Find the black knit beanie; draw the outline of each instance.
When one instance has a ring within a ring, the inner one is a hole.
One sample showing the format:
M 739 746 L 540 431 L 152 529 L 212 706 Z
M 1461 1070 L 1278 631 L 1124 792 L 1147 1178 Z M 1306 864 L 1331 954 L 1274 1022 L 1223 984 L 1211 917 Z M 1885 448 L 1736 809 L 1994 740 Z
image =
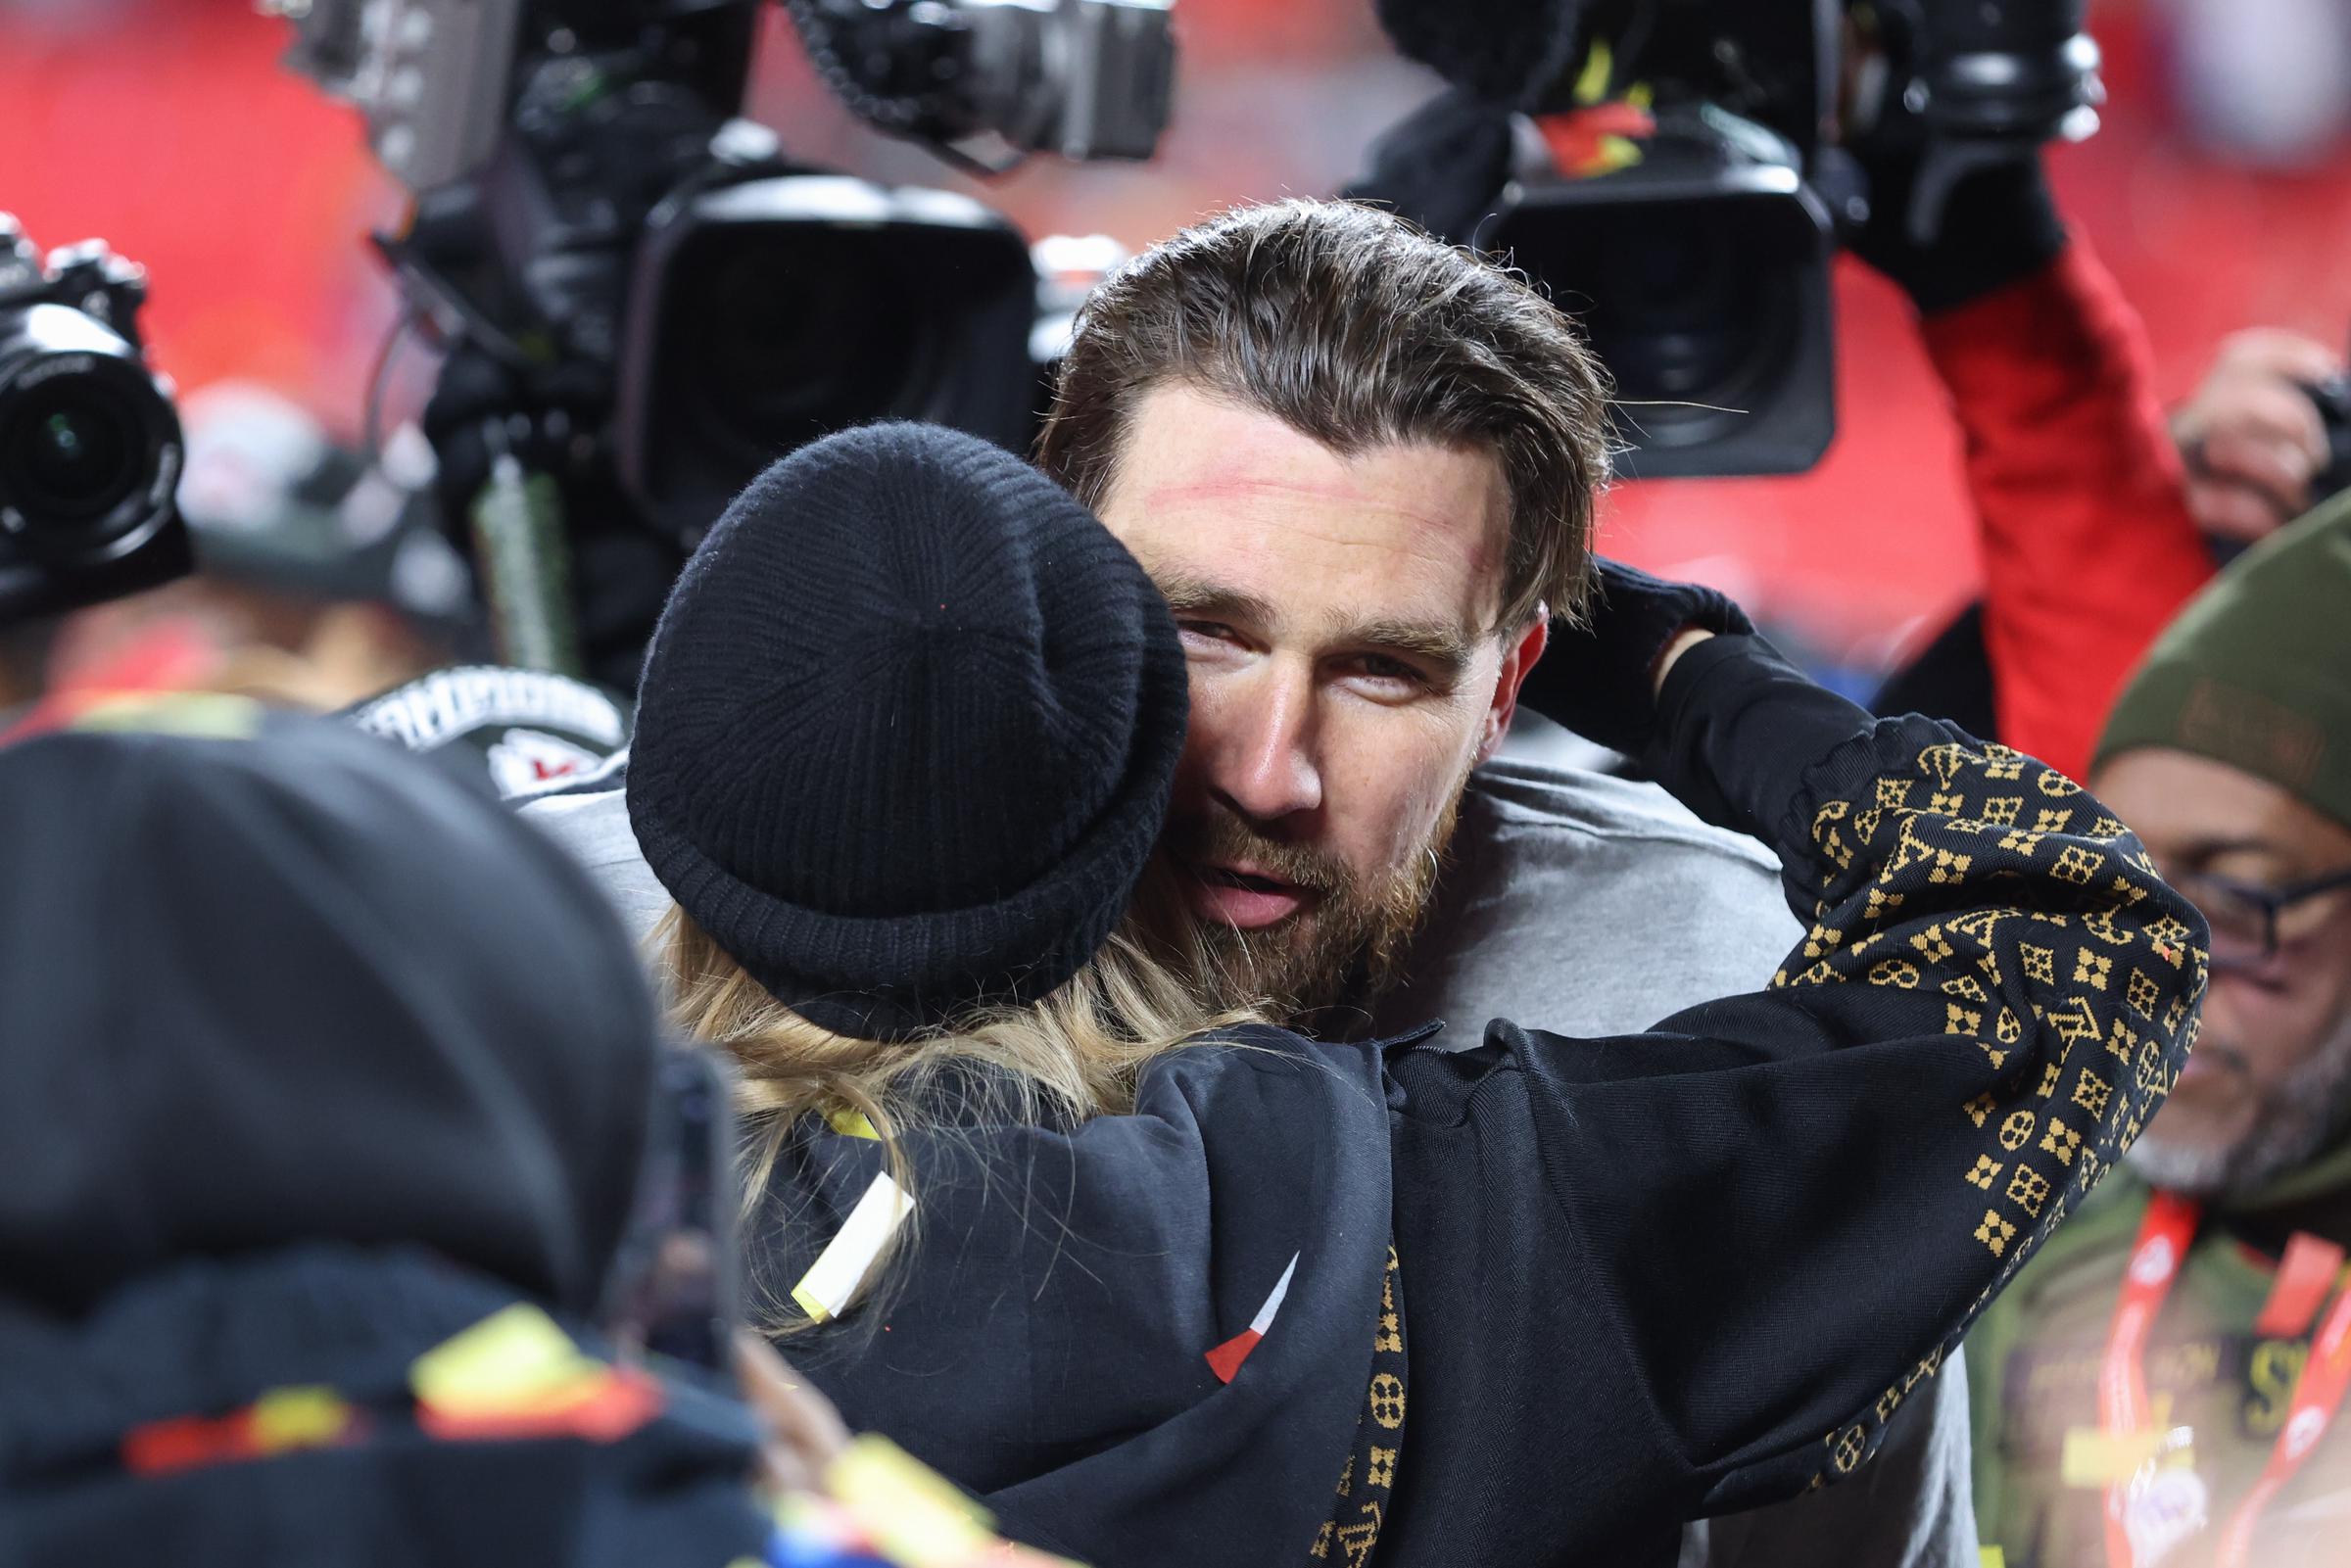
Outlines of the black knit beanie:
M 651 869 L 690 917 L 784 1004 L 823 1027 L 859 1038 L 899 1039 L 944 1024 L 982 1001 L 1033 1002 L 1060 986 L 1096 952 L 1124 911 L 1160 830 L 1183 736 L 1187 673 L 1170 611 L 1139 565 L 1086 509 L 1037 471 L 1001 449 L 943 428 L 893 422 L 847 431 L 803 448 L 769 468 L 735 500 L 686 567 L 667 601 L 647 658 L 626 790 L 633 829 Z

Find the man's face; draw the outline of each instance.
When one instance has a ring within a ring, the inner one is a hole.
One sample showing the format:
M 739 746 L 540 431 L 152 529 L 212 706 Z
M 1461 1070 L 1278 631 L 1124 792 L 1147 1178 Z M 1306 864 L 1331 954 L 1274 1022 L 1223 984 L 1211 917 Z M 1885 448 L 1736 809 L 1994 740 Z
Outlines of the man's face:
M 1102 516 L 1167 594 L 1183 638 L 1190 673 L 1191 722 L 1163 846 L 1236 995 L 1265 994 L 1303 1008 L 1333 1002 L 1349 977 L 1377 981 L 1423 907 L 1468 771 L 1501 741 L 1523 675 L 1544 645 L 1543 619 L 1513 637 L 1497 633 L 1510 504 L 1502 468 L 1489 453 L 1425 445 L 1395 446 L 1344 458 L 1274 418 L 1171 384 L 1140 400 Z
M 2260 943 L 2231 943 L 2222 935 L 2224 896 L 2208 879 L 2273 889 L 2351 868 L 2351 832 L 2252 775 L 2189 753 L 2144 747 L 2124 753 L 2096 771 L 2092 791 L 2138 833 L 2165 876 L 2201 906 L 2216 927 L 2215 961 L 2196 1044 L 2169 1100 L 2130 1153 L 2133 1165 L 2155 1184 L 2201 1195 L 2255 1189 L 2318 1152 L 2351 1116 L 2351 889 L 2320 895 L 2280 913 L 2276 954 L 2258 958 Z

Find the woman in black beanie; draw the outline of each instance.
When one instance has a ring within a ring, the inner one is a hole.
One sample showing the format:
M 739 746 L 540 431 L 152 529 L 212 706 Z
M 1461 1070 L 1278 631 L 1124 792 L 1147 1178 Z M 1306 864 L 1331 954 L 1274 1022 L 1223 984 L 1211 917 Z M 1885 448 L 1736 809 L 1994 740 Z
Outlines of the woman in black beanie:
M 1175 627 L 1142 570 L 1081 506 L 1009 454 L 947 432 L 895 424 L 831 437 L 777 464 L 731 507 L 678 582 L 649 652 L 626 798 L 639 843 L 676 904 L 662 938 L 677 1018 L 738 1058 L 753 1131 L 752 1269 L 802 1368 L 855 1426 L 881 1429 L 980 1496 L 1012 1534 L 1107 1566 L 1293 1561 L 1670 1563 L 1681 1520 L 1788 1497 L 1859 1464 L 1891 1412 L 2155 1109 L 2186 1047 L 2204 969 L 2197 919 L 2095 802 L 2039 764 L 1919 718 L 1874 721 L 1785 666 L 1721 596 L 1607 566 L 1592 626 L 1558 633 L 1559 718 L 1645 764 L 1700 814 L 1769 841 L 1812 931 L 1768 991 L 1704 1005 L 1629 1040 L 1572 1042 L 1498 1021 L 1467 1050 L 1435 1034 L 1342 1046 L 1210 1013 L 1190 983 L 1180 920 L 1155 916 L 1153 849 L 1183 736 L 1185 674 Z

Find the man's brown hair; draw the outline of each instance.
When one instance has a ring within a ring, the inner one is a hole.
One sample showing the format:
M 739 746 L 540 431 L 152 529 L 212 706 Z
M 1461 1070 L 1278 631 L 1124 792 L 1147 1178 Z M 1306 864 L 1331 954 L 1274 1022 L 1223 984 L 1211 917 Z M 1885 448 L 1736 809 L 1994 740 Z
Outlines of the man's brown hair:
M 1594 498 L 1609 474 L 1607 376 L 1565 316 L 1515 273 L 1379 210 L 1342 202 L 1294 200 L 1239 209 L 1193 226 L 1151 249 L 1100 287 L 1081 308 L 1037 451 L 1040 465 L 1097 510 L 1108 497 L 1139 400 L 1157 386 L 1181 384 L 1273 416 L 1344 456 L 1398 442 L 1468 447 L 1492 452 L 1507 478 L 1511 513 L 1498 631 L 1524 627 L 1543 605 L 1572 618 L 1589 591 Z

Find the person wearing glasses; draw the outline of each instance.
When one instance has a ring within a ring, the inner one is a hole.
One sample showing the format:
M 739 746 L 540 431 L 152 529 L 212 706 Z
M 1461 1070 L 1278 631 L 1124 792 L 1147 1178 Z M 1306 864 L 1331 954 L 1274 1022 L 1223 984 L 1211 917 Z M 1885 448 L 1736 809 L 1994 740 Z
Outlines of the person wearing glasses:
M 2351 1289 L 2342 1288 L 2351 1234 L 2351 497 L 2327 504 L 2245 555 L 2187 607 L 2159 640 L 2111 711 L 2088 780 L 2093 791 L 2139 833 L 2166 879 L 2195 902 L 2211 926 L 2211 976 L 2199 1041 L 2170 1097 L 2109 1181 L 1993 1305 L 1969 1339 L 1978 1527 L 2008 1568 L 2229 1568 L 2351 1561 L 2351 1433 L 2335 1431 L 2351 1370 Z M 2122 1057 L 2133 1043 L 2111 1035 L 2103 1044 Z

